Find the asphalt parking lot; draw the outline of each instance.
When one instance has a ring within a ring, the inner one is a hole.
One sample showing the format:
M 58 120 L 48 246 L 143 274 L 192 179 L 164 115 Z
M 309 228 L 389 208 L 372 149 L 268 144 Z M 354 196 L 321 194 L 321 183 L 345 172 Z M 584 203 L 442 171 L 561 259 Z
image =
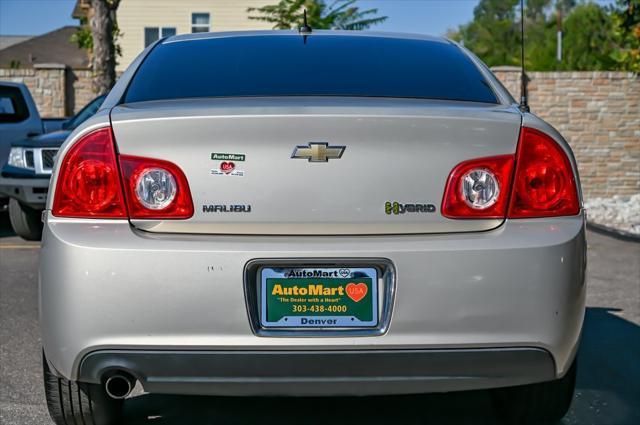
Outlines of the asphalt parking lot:
M 579 358 L 577 390 L 571 410 L 562 424 L 599 425 L 640 425 L 640 244 L 622 241 L 590 232 L 589 237 L 588 307 L 584 335 Z M 125 423 L 138 425 L 193 424 L 349 424 L 353 425 L 392 424 L 492 424 L 497 423 L 487 391 L 418 396 L 320 399 L 274 398 L 233 399 L 218 397 L 188 397 L 139 394 L 125 402 Z M 11 234 L 6 215 L 0 213 L 0 424 L 37 425 L 51 423 L 46 409 L 41 381 L 41 364 L 37 306 L 37 276 L 38 244 L 23 241 Z

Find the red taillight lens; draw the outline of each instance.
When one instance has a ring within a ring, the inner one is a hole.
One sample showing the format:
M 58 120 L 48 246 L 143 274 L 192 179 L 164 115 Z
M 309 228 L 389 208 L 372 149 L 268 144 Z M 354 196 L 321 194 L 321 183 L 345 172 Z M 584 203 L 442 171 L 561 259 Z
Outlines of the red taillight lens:
M 510 155 L 476 159 L 461 163 L 454 168 L 448 179 L 442 204 L 442 214 L 449 218 L 525 218 L 576 215 L 580 210 L 577 185 L 569 158 L 561 147 L 554 139 L 542 132 L 523 126 L 514 165 L 514 157 Z
M 190 218 L 194 211 L 192 199 L 186 177 L 180 168 L 174 164 L 167 161 L 126 155 L 120 155 L 120 164 L 122 172 L 129 215 L 131 218 L 150 219 L 183 219 Z
M 123 155 L 119 156 L 120 170 L 118 166 L 112 132 L 110 128 L 101 128 L 85 135 L 72 146 L 65 156 L 60 168 L 53 205 L 53 215 L 61 217 L 120 218 L 186 219 L 192 216 L 194 211 L 190 191 L 185 175 L 176 165 L 166 161 Z
M 127 218 L 121 187 L 115 152 L 110 128 L 103 128 L 87 134 L 71 147 L 65 156 L 58 176 L 52 212 L 54 216 L 65 217 L 120 218 Z
M 514 159 L 513 154 L 493 157 L 483 158 L 466 161 L 456 166 L 449 176 L 441 209 L 444 216 L 450 218 L 504 218 L 506 214 L 513 170 Z
M 576 183 L 570 161 L 561 147 L 549 136 L 535 129 L 523 127 L 516 161 L 516 169 L 513 193 L 508 214 L 509 218 L 519 218 L 573 215 L 578 214 L 580 207 Z

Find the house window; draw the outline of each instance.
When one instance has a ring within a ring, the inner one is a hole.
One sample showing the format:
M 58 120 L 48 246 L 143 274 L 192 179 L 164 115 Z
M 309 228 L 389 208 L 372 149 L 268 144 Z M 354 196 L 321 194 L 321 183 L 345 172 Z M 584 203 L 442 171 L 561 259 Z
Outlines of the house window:
M 151 44 L 156 41 L 160 38 L 176 35 L 176 27 L 161 27 L 163 28 L 156 27 L 144 27 L 144 38 L 145 48 Z
M 210 30 L 210 13 L 192 13 L 192 17 L 191 22 L 192 25 L 191 30 L 192 33 L 209 32 Z

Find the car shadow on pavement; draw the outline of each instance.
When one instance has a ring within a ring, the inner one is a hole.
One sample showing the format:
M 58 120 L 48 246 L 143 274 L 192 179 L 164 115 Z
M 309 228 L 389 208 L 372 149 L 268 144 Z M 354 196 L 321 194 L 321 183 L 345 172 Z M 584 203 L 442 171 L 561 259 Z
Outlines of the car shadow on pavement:
M 640 424 L 640 326 L 617 315 L 618 309 L 587 307 L 584 331 L 579 356 L 577 383 L 577 388 L 570 412 L 565 419 L 565 423 L 604 425 L 629 425 Z M 637 298 L 640 303 L 640 294 L 627 294 Z
M 303 398 L 284 397 L 275 398 L 254 398 L 196 397 L 161 395 L 143 395 L 128 399 L 125 405 L 125 423 L 139 425 L 145 424 L 236 425 L 282 425 L 347 424 L 352 425 L 399 424 L 478 425 L 499 423 L 494 413 L 488 391 L 471 391 L 458 393 L 384 397 Z M 588 308 L 579 359 L 577 390 L 571 409 L 562 424 L 633 425 L 640 423 L 640 409 L 637 402 L 640 398 L 640 327 L 616 315 L 614 310 L 603 308 Z

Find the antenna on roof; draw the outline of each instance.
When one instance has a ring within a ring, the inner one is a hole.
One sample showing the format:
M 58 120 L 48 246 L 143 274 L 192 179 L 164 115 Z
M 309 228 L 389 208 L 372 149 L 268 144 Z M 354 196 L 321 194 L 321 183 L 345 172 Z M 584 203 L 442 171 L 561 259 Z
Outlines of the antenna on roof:
M 311 33 L 312 33 L 312 28 L 308 25 L 307 18 L 307 11 L 308 10 L 304 9 L 303 20 L 303 24 L 298 30 L 300 34 L 307 35 Z
M 520 0 L 521 24 L 521 98 L 519 108 L 522 112 L 530 112 L 530 110 L 527 99 L 526 75 L 525 72 L 525 52 L 524 29 L 524 0 Z

